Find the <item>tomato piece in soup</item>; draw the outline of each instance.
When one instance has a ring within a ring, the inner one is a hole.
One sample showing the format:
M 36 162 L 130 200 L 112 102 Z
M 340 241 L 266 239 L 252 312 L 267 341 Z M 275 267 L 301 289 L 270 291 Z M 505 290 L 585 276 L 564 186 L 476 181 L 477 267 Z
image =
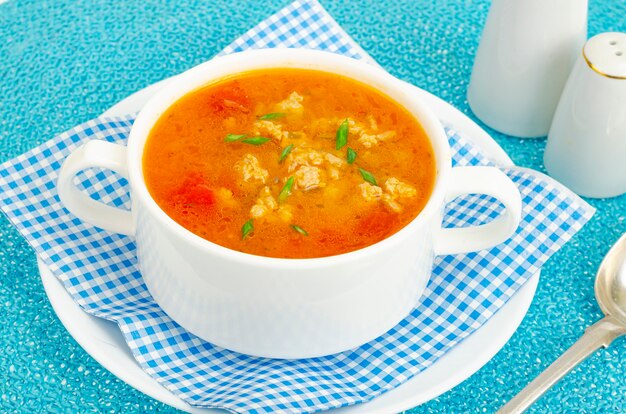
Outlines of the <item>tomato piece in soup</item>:
M 379 209 L 377 209 L 367 214 L 359 220 L 357 230 L 356 228 L 356 233 L 362 236 L 381 238 L 385 237 L 395 229 L 397 220 L 397 215 L 391 212 Z
M 236 85 L 226 85 L 215 91 L 214 95 L 211 96 L 211 104 L 212 108 L 215 113 L 230 113 L 228 112 L 248 114 L 251 110 L 251 102 L 249 97 L 245 90 L 235 84 Z
M 188 204 L 198 206 L 212 207 L 216 201 L 216 197 L 214 192 L 205 182 L 203 178 L 198 175 L 191 175 L 186 178 L 182 185 L 174 192 L 173 197 L 177 201 L 183 204 Z

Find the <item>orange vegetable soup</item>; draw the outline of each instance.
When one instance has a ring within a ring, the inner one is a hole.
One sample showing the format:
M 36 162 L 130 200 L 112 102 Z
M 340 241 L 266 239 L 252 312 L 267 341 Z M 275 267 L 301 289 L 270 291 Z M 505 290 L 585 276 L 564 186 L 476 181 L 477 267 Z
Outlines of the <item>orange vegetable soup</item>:
M 154 200 L 171 218 L 190 231 L 214 243 L 243 252 L 263 256 L 283 258 L 309 258 L 329 256 L 353 251 L 373 244 L 395 233 L 417 216 L 427 202 L 434 184 L 436 168 L 431 144 L 417 120 L 395 101 L 368 86 L 340 76 L 317 71 L 294 69 L 273 69 L 250 72 L 225 79 L 190 93 L 179 100 L 159 119 L 148 137 L 143 156 L 143 170 L 147 186 Z

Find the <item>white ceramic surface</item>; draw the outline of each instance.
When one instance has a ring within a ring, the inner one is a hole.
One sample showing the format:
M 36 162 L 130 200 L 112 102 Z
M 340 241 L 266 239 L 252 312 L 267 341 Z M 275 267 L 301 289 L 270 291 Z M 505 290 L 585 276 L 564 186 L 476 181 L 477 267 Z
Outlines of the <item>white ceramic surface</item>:
M 490 319 L 480 328 L 427 369 L 402 385 L 367 403 L 329 411 L 328 414 L 373 414 L 396 413 L 416 406 L 438 396 L 457 385 L 478 370 L 502 348 L 520 324 L 531 303 L 539 278 L 538 272 Z M 39 263 L 43 285 L 57 315 L 73 338 L 96 360 L 120 379 L 138 390 L 164 403 L 187 412 L 199 414 L 225 414 L 222 410 L 192 408 L 165 389 L 141 369 L 132 356 L 116 324 L 90 315 L 81 310 L 61 284 L 40 261 Z M 442 100 L 414 86 L 406 84 L 407 88 L 421 97 L 444 123 L 452 125 L 502 165 L 512 165 L 512 161 L 490 136 L 466 116 Z M 138 111 L 153 94 L 165 84 L 168 80 L 150 86 L 128 97 L 105 112 L 103 116 L 119 116 Z
M 593 37 L 586 44 L 569 78 L 558 106 L 550 131 L 544 155 L 544 163 L 549 174 L 569 187 L 578 194 L 589 197 L 611 197 L 626 193 L 626 33 L 605 33 Z
M 62 167 L 58 183 L 59 196 L 68 209 L 84 220 L 110 230 L 135 236 L 141 273 L 152 296 L 169 316 L 192 333 L 216 345 L 250 355 L 277 358 L 301 358 L 327 355 L 356 347 L 379 336 L 397 324 L 415 307 L 429 279 L 434 255 L 466 252 L 493 246 L 507 239 L 519 225 L 522 199 L 517 188 L 500 169 L 488 167 L 461 167 L 452 169 L 448 141 L 439 120 L 415 94 L 409 94 L 402 83 L 382 70 L 352 59 L 325 52 L 300 49 L 269 49 L 244 52 L 214 59 L 181 74 L 156 94 L 144 107 L 134 123 L 129 138 L 127 155 L 124 147 L 101 141 L 91 141 L 70 155 Z M 168 217 L 152 199 L 144 183 L 142 165 L 143 146 L 153 125 L 171 105 L 187 93 L 211 82 L 236 73 L 274 67 L 286 67 L 321 70 L 347 76 L 377 88 L 401 104 L 418 119 L 431 141 L 437 166 L 434 190 L 422 212 L 399 232 L 369 247 L 341 255 L 311 259 L 278 259 L 245 254 L 211 243 L 188 231 Z M 96 203 L 76 189 L 72 180 L 78 172 L 91 166 L 109 168 L 129 178 L 132 198 L 132 214 Z M 441 217 L 445 202 L 467 193 L 487 194 L 500 200 L 507 209 L 500 217 L 488 224 L 476 227 L 441 229 Z
M 504 133 L 520 137 L 537 137 L 547 135 L 562 90 L 572 67 L 587 37 L 587 0 L 493 0 L 475 59 L 473 70 L 468 91 L 468 101 L 476 116 L 493 128 Z

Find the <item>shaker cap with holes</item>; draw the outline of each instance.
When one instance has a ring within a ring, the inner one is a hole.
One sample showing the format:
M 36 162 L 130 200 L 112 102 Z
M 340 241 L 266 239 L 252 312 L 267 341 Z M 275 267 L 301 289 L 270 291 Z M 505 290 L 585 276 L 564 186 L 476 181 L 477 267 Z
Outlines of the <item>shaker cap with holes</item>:
M 544 163 L 548 173 L 580 195 L 597 198 L 612 197 L 626 193 L 626 33 L 602 33 L 587 41 L 578 60 L 571 73 L 559 102 L 551 127 L 544 156 Z
M 583 56 L 590 68 L 599 74 L 611 78 L 622 79 L 626 79 L 626 33 L 616 33 L 610 32 L 597 35 L 588 41 L 583 48 Z

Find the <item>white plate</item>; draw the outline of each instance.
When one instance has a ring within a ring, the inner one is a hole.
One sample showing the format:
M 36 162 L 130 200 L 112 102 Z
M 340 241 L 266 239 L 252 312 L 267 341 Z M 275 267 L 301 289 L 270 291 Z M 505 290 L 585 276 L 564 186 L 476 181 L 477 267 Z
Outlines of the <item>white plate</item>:
M 430 367 L 402 385 L 366 403 L 328 411 L 332 413 L 352 414 L 367 413 L 372 414 L 398 412 L 414 407 L 436 397 L 457 385 L 477 371 L 492 358 L 508 341 L 521 322 L 529 307 L 535 292 L 539 278 L 539 271 L 485 324 Z M 135 361 L 118 328 L 114 323 L 89 315 L 80 308 L 46 266 L 40 260 L 39 267 L 45 290 L 58 317 L 75 340 L 99 363 L 123 381 L 140 391 L 168 405 L 192 413 L 225 413 L 221 410 L 193 408 L 169 392 L 143 371 Z M 491 137 L 469 118 L 447 103 L 423 90 L 411 86 L 434 110 L 443 122 L 453 125 L 469 139 L 481 147 L 495 160 L 503 165 L 512 165 L 512 161 Z M 103 115 L 117 116 L 138 111 L 153 94 L 168 80 L 152 85 L 130 96 L 106 111 Z

